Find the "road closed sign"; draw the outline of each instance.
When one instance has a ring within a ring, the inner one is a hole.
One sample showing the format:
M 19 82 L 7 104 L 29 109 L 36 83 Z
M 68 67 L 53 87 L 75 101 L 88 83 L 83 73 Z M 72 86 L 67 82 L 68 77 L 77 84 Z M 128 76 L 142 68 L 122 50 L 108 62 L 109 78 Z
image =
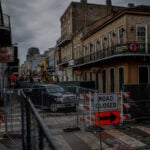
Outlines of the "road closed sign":
M 114 110 L 118 108 L 117 98 L 117 94 L 97 94 L 96 98 L 94 100 L 94 110 L 97 111 L 103 111 L 110 110 Z

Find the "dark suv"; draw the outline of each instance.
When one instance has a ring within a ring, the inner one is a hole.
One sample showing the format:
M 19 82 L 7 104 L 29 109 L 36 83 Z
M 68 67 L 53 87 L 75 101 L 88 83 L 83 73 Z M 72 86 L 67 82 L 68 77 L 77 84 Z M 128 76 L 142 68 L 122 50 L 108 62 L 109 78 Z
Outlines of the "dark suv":
M 51 110 L 52 112 L 56 112 L 61 108 L 65 108 L 69 107 L 75 109 L 76 107 L 76 95 L 72 93 L 68 92 L 62 87 L 58 85 L 52 84 L 35 84 L 32 89 L 30 97 L 32 101 L 35 106 L 39 106 L 43 108 L 47 108 Z

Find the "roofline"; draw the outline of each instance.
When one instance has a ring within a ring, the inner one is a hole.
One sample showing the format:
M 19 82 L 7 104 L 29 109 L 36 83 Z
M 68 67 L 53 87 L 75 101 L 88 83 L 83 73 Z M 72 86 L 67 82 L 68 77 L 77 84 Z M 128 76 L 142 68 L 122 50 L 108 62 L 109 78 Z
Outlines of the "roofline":
M 62 19 L 62 18 L 65 14 L 70 8 L 72 5 L 79 4 L 81 2 L 70 2 L 70 3 L 66 9 L 65 10 L 63 14 L 61 15 L 60 20 Z
M 113 16 L 101 25 L 98 27 L 94 29 L 89 33 L 91 34 L 86 33 L 88 34 L 86 35 L 82 38 L 84 40 L 88 38 L 90 36 L 94 34 L 99 31 L 99 30 L 103 28 L 110 23 L 114 21 L 124 15 L 127 14 L 140 15 L 138 14 L 143 15 L 150 15 L 150 9 L 149 11 L 136 9 L 136 7 L 134 8 L 129 8 L 123 9 L 119 11 Z
M 71 6 L 76 5 L 80 5 L 82 3 L 80 2 L 73 2 L 75 1 L 70 2 L 70 3 L 62 15 L 61 14 L 60 21 L 62 18 L 68 10 L 69 10 Z M 105 4 L 99 4 L 87 3 L 86 5 L 100 6 L 108 6 Z M 124 6 L 118 6 L 112 5 L 112 7 L 116 7 L 125 8 Z

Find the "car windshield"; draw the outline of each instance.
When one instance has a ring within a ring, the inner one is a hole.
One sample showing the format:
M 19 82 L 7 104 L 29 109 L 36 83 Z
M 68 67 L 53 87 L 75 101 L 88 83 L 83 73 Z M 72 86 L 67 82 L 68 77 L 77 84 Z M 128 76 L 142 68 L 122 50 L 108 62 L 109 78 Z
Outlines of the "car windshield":
M 49 87 L 51 86 L 47 87 L 47 91 L 50 93 L 53 93 L 64 92 L 64 89 L 61 87 Z

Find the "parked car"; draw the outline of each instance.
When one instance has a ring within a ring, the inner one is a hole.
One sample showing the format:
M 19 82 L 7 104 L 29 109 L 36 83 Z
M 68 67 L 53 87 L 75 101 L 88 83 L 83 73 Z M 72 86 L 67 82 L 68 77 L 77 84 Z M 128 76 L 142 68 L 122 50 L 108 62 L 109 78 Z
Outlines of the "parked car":
M 58 85 L 54 84 L 44 84 L 38 83 L 40 84 L 35 84 L 32 89 L 30 96 L 31 100 L 35 106 L 41 107 L 43 108 L 47 108 L 51 110 L 53 112 L 57 112 L 59 109 L 64 108 L 71 108 L 75 109 L 76 107 L 76 95 L 67 91 L 62 87 Z
M 33 86 L 37 83 L 33 83 L 26 81 L 18 81 L 18 87 L 21 88 L 26 96 L 30 96 L 31 92 L 33 88 Z

